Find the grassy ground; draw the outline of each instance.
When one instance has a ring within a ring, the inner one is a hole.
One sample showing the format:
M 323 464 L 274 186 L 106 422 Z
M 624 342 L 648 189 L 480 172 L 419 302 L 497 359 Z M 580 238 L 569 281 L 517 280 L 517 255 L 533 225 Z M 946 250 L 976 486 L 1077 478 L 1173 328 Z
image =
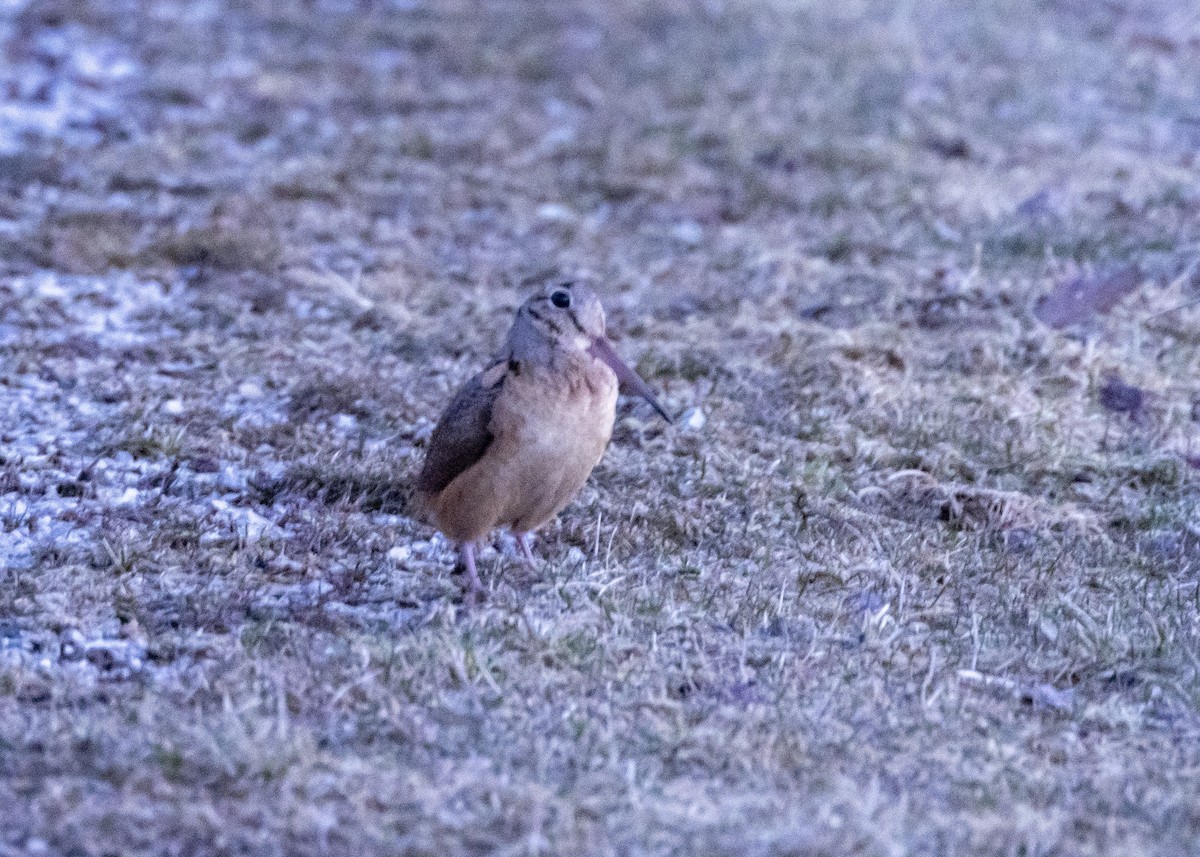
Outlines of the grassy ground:
M 0 5 L 0 552 L 0 854 L 1180 854 L 1200 851 L 1200 288 L 1200 18 L 1172 2 L 571 2 L 7 2 Z M 603 294 L 620 348 L 690 422 L 665 428 L 642 405 L 623 405 L 611 449 L 580 497 L 538 541 L 545 568 L 531 573 L 503 540 L 483 559 L 487 604 L 465 610 L 449 545 L 404 515 L 407 484 L 449 391 L 483 364 L 531 287 L 561 275 L 588 277 Z M 1107 313 L 1066 312 L 1061 330 L 1038 322 L 1037 300 L 1062 284 L 1127 276 L 1139 286 Z M 1131 414 L 1102 405 L 1114 374 L 1144 394 Z

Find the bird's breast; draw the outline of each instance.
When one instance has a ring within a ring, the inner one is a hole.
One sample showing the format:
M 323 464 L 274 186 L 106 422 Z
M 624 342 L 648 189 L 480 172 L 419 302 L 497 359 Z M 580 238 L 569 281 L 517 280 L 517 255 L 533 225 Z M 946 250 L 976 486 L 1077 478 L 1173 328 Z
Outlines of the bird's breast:
M 494 402 L 488 429 L 493 439 L 480 460 L 453 480 L 435 499 L 434 518 L 440 528 L 454 539 L 468 541 L 482 537 L 495 526 L 510 526 L 519 531 L 533 530 L 557 514 L 577 493 L 602 456 L 612 433 L 618 387 L 617 378 L 607 366 L 585 354 L 566 361 L 540 366 L 522 362 L 505 367 L 502 386 Z
M 589 460 L 588 471 L 595 464 L 611 437 L 618 388 L 616 376 L 605 366 L 590 357 L 555 367 L 525 367 L 511 369 L 505 381 L 504 394 L 497 403 L 501 410 L 492 417 L 498 435 L 509 435 L 525 449 L 574 457 L 580 455 Z

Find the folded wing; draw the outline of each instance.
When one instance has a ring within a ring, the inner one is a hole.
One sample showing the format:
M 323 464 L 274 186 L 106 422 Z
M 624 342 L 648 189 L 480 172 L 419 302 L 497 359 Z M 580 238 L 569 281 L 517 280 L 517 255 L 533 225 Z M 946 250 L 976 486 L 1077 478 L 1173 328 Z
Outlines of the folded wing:
M 504 364 L 497 364 L 469 380 L 458 392 L 443 413 L 431 437 L 424 465 L 416 481 L 416 490 L 429 494 L 439 493 L 458 476 L 480 460 L 494 439 L 489 429 L 494 403 L 502 388 L 506 373 Z

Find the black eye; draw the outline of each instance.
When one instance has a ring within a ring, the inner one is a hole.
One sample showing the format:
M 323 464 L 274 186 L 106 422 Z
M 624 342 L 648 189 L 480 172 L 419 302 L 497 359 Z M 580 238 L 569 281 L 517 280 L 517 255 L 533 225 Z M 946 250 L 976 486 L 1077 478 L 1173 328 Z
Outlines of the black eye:
M 570 293 L 562 290 L 557 290 L 551 294 L 550 299 L 553 305 L 558 308 L 563 309 L 569 308 L 571 303 Z

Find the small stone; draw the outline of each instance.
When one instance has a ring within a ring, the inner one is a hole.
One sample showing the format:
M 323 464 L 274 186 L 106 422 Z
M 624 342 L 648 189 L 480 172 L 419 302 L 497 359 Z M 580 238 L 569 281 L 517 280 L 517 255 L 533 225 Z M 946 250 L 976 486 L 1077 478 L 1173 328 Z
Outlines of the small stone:
M 243 470 L 232 464 L 225 464 L 221 469 L 216 483 L 221 487 L 233 491 L 244 491 L 247 486 L 247 475 Z
M 163 412 L 169 415 L 176 416 L 181 415 L 184 411 L 184 407 L 183 402 L 179 399 L 169 399 L 163 405 Z
M 566 205 L 559 204 L 547 203 L 538 207 L 537 212 L 538 218 L 544 221 L 559 223 L 568 223 L 573 222 L 576 218 L 575 212 Z
M 674 239 L 689 247 L 697 247 L 703 242 L 704 236 L 703 228 L 699 224 L 694 221 L 685 221 L 673 227 L 671 234 Z
M 333 592 L 334 586 L 328 580 L 318 579 L 306 582 L 303 586 L 303 590 L 311 599 L 319 599 Z
M 277 537 L 283 533 L 273 522 L 252 510 L 239 510 L 243 513 L 238 521 L 239 532 L 248 544 L 254 544 L 260 541 L 265 536 Z
M 389 561 L 396 565 L 400 565 L 406 562 L 412 556 L 412 549 L 405 545 L 399 545 L 390 549 L 387 553 L 387 557 Z
M 64 660 L 76 660 L 84 657 L 86 643 L 81 633 L 76 629 L 70 629 L 63 633 L 60 645 L 60 657 Z
M 961 232 L 939 218 L 934 220 L 933 224 L 933 229 L 936 235 L 942 240 L 948 243 L 959 243 L 963 240 L 963 236 Z
M 700 431 L 706 424 L 707 419 L 705 414 L 702 409 L 693 407 L 688 409 L 682 416 L 680 422 L 682 428 L 687 431 Z
M 237 532 L 239 538 L 247 544 L 254 544 L 265 538 L 281 538 L 286 534 L 278 525 L 253 510 L 234 506 L 223 500 L 215 499 L 211 503 L 221 518 L 229 522 Z M 201 544 L 209 544 L 221 541 L 223 537 L 218 533 L 209 532 L 201 535 Z

